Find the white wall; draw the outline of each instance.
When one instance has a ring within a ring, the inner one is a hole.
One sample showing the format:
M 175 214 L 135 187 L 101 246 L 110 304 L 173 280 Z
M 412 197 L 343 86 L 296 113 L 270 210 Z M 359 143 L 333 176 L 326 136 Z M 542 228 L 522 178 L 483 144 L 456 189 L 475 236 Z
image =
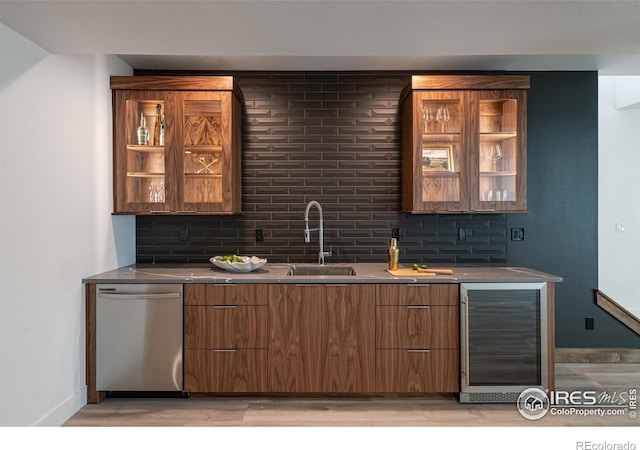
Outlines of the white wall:
M 599 76 L 599 146 L 598 251 L 599 289 L 604 293 L 633 313 L 636 317 L 640 317 L 640 209 L 640 122 L 640 76 Z M 617 224 L 621 225 L 625 231 L 615 229 Z
M 0 408 L 0 426 L 60 425 L 86 403 L 85 366 L 84 286 L 80 283 L 83 277 L 135 262 L 135 223 L 133 217 L 112 217 L 111 162 L 111 108 L 108 78 L 109 74 L 130 74 L 132 69 L 117 58 L 97 55 L 75 56 L 51 55 L 0 23 L 0 217 Z

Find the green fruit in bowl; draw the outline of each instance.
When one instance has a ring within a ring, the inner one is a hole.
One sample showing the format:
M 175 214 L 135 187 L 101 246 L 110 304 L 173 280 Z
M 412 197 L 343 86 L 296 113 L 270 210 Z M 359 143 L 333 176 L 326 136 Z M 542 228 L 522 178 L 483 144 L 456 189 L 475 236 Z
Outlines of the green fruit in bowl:
M 241 263 L 245 263 L 244 259 L 241 258 L 235 255 L 225 255 L 217 258 L 215 259 L 220 262 Z

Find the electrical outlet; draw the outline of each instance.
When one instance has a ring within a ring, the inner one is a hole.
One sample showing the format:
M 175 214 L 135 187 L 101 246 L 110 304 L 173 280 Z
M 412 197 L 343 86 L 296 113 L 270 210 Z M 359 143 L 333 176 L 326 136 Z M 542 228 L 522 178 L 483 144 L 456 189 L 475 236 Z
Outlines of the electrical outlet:
M 392 228 L 392 230 L 391 237 L 399 240 L 400 236 L 400 229 L 398 228 Z
M 524 240 L 524 228 L 511 228 L 511 240 L 514 241 L 520 241 Z
M 592 317 L 585 317 L 585 329 L 588 330 L 594 330 L 594 318 Z
M 188 239 L 188 229 L 186 228 L 183 228 L 179 229 L 179 240 L 182 241 L 187 241 Z
M 256 229 L 255 233 L 256 242 L 263 242 L 264 240 L 264 236 L 263 229 Z
M 465 227 L 462 227 L 458 228 L 458 240 L 461 241 L 466 241 L 470 236 L 470 229 Z

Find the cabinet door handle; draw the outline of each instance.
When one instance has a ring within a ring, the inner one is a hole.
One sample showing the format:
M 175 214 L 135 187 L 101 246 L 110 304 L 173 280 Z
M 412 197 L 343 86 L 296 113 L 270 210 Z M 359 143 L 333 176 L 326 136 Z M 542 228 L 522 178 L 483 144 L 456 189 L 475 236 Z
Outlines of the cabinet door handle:
M 472 212 L 495 212 L 495 208 L 488 208 L 486 209 L 476 209 Z
M 238 350 L 236 349 L 215 349 L 212 351 L 217 352 L 235 352 Z
M 428 305 L 407 305 L 406 308 L 409 309 L 428 309 L 431 307 Z
M 427 287 L 431 285 L 427 283 L 416 283 L 414 284 L 408 284 L 405 286 L 410 287 Z
M 407 353 L 428 353 L 431 351 L 428 349 L 407 349 Z
M 160 210 L 151 210 L 150 213 L 153 214 L 168 214 L 172 213 L 170 211 Z
M 157 299 L 165 299 L 180 298 L 182 294 L 178 293 L 167 293 L 145 294 L 140 294 L 110 293 L 98 292 L 97 297 L 99 299 L 117 299 L 134 300 Z
M 216 309 L 236 309 L 237 307 L 237 305 L 213 305 L 213 308 Z

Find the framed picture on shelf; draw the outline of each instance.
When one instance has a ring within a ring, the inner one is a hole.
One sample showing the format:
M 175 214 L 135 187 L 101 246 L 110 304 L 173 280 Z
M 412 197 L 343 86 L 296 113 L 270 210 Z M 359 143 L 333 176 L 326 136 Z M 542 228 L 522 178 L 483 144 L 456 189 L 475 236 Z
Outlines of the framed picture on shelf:
M 451 145 L 439 145 L 435 146 L 422 147 L 422 167 L 423 171 L 447 171 L 452 172 L 454 171 L 453 162 L 453 149 Z

